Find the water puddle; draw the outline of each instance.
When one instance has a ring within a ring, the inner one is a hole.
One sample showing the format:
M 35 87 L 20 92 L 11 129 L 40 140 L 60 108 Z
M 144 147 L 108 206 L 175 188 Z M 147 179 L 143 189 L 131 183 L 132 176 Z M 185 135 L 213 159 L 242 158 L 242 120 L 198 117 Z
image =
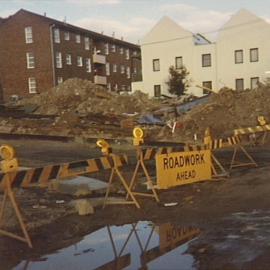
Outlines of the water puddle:
M 200 230 L 192 227 L 182 228 L 177 228 L 169 223 L 163 224 L 158 226 L 146 221 L 142 221 L 135 223 L 122 226 L 107 226 L 88 235 L 81 241 L 69 247 L 59 250 L 53 254 L 49 254 L 40 258 L 21 262 L 13 269 L 36 269 L 40 270 L 57 269 L 101 269 L 111 270 L 116 269 L 179 269 L 183 270 L 188 269 L 196 269 L 193 256 L 185 253 L 188 247 L 189 242 L 194 239 L 200 234 Z

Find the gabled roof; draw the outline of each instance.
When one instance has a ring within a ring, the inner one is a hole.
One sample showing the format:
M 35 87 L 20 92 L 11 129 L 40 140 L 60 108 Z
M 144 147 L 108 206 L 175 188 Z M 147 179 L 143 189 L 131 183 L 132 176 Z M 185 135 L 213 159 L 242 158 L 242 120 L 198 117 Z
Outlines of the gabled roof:
M 78 32 L 82 34 L 88 34 L 96 38 L 97 39 L 103 40 L 108 42 L 112 42 L 116 44 L 125 45 L 137 49 L 141 48 L 138 45 L 131 43 L 118 39 L 108 36 L 89 30 L 79 27 L 51 18 L 32 12 L 31 12 L 27 10 L 21 9 L 13 15 L 4 20 L 9 20 L 11 19 L 18 14 L 23 13 L 27 15 L 28 14 L 38 17 L 43 20 L 48 22 L 51 25 L 55 24 L 56 25 L 65 29 L 72 31 Z
M 261 22 L 265 22 L 263 19 L 257 16 L 249 11 L 245 9 L 240 9 L 238 12 L 233 15 L 232 16 L 229 21 L 227 21 L 219 31 L 221 32 L 230 28 L 243 26 L 249 24 Z
M 188 37 L 192 37 L 192 33 L 178 25 L 178 24 L 168 17 L 164 15 L 161 19 L 144 37 L 142 40 L 142 44 L 146 44 L 156 42 L 171 40 L 181 38 Z

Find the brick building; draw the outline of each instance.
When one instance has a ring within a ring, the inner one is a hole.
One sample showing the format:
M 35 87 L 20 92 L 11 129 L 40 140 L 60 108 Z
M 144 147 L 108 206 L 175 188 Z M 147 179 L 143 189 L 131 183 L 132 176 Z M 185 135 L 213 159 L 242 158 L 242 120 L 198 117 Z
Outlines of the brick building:
M 102 85 L 113 91 L 131 91 L 131 78 L 140 73 L 140 50 L 139 46 L 131 43 L 91 31 L 43 16 L 22 9 L 13 15 L 4 19 L 0 17 L 0 94 L 6 101 L 11 95 L 26 96 L 42 92 L 60 83 L 69 78 L 75 77 L 89 80 L 97 84 Z

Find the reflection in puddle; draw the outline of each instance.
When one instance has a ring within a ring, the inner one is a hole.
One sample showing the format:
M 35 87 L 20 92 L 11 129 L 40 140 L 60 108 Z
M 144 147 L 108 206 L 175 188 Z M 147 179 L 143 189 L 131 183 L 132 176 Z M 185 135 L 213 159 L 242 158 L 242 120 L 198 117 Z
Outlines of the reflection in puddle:
M 36 269 L 40 270 L 45 269 L 99 269 L 101 270 L 122 269 L 194 269 L 194 260 L 192 256 L 188 254 L 184 254 L 188 247 L 188 242 L 196 237 L 200 234 L 200 230 L 192 227 L 186 228 L 178 228 L 168 223 L 157 226 L 148 222 L 140 222 L 121 226 L 107 226 L 88 235 L 81 241 L 74 245 L 43 257 L 37 260 L 23 261 L 14 269 Z

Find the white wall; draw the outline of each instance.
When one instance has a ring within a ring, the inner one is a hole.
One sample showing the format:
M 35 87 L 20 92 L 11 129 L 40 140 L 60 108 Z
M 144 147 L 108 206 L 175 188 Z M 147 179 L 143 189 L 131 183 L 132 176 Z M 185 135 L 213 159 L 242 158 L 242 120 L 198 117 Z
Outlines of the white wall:
M 154 96 L 154 85 L 161 85 L 162 94 L 168 94 L 166 83 L 165 83 L 168 78 L 168 70 L 171 65 L 175 65 L 175 57 L 183 56 L 183 63 L 190 73 L 191 85 L 189 92 L 199 96 L 202 96 L 202 89 L 194 86 L 197 84 L 201 85 L 205 81 L 212 81 L 212 86 L 215 91 L 225 86 L 235 89 L 235 78 L 244 78 L 244 88 L 250 88 L 250 81 L 251 77 L 259 77 L 261 81 L 266 77 L 265 71 L 270 71 L 270 25 L 256 16 L 245 10 L 241 10 L 235 15 L 231 19 L 221 30 L 216 43 L 201 45 L 195 45 L 193 39 L 193 34 L 179 26 L 167 17 L 163 18 L 146 36 L 143 40 L 141 47 L 142 53 L 142 65 L 143 83 L 134 83 L 132 89 L 137 91 L 139 87 L 150 96 Z M 244 50 L 244 64 L 235 64 L 234 54 L 235 50 Z M 251 48 L 259 48 L 259 61 L 251 63 L 249 58 Z M 202 54 L 207 54 L 211 53 L 211 67 L 202 67 Z M 160 71 L 156 72 L 153 71 L 153 59 L 160 59 Z

